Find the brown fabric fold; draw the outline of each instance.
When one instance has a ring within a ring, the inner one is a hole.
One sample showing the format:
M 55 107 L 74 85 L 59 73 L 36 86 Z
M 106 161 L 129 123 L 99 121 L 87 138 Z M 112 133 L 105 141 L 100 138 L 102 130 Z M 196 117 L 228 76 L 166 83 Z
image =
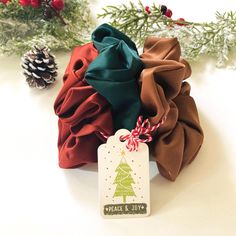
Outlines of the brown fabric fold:
M 190 94 L 190 85 L 186 82 L 182 82 L 191 75 L 191 69 L 188 63 L 184 60 L 180 58 L 180 47 L 176 38 L 164 38 L 148 37 L 145 42 L 144 51 L 141 57 L 145 67 L 140 76 L 141 94 L 141 100 L 144 113 L 149 119 L 152 125 L 159 123 L 164 116 L 167 117 L 166 121 L 158 130 L 151 144 L 151 152 L 157 163 L 160 174 L 170 180 L 174 181 L 184 166 L 190 163 L 196 156 L 203 142 L 203 132 L 200 125 L 197 109 L 194 101 Z

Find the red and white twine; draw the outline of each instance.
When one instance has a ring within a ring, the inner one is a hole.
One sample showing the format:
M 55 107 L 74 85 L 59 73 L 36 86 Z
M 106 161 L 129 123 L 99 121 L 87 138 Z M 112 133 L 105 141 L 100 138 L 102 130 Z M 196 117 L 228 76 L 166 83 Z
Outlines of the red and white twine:
M 152 139 L 152 134 L 157 131 L 157 130 L 164 122 L 166 118 L 162 119 L 159 123 L 153 126 L 151 126 L 149 120 L 147 119 L 146 118 L 143 122 L 143 117 L 141 116 L 139 116 L 137 121 L 136 126 L 131 132 L 130 134 L 122 136 L 120 138 L 121 141 L 127 141 L 127 145 L 126 146 L 129 151 L 134 151 L 138 150 L 139 144 L 140 143 L 144 143 L 151 142 L 153 138 Z
M 157 125 L 151 126 L 149 120 L 147 119 L 146 118 L 143 122 L 143 117 L 141 116 L 139 116 L 137 122 L 136 121 L 136 126 L 129 134 L 121 136 L 120 139 L 122 141 L 127 141 L 127 142 L 126 146 L 129 151 L 134 151 L 138 150 L 139 144 L 140 143 L 144 143 L 151 142 L 153 138 L 152 139 L 152 134 L 157 131 L 158 128 L 165 122 L 166 118 L 165 116 Z M 104 133 L 100 132 L 103 136 L 104 138 L 108 138 Z

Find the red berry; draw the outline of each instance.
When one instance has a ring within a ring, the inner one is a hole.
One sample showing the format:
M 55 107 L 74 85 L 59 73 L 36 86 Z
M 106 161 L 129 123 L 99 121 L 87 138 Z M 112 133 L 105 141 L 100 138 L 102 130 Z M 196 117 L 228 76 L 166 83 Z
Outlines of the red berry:
M 184 18 L 180 18 L 176 20 L 179 21 L 185 22 L 185 19 Z M 177 25 L 182 26 L 186 25 L 187 24 L 181 23 L 176 23 Z
M 169 9 L 167 9 L 165 15 L 167 17 L 171 18 L 172 14 L 172 11 Z
M 53 8 L 59 11 L 63 10 L 64 8 L 64 0 L 52 0 L 52 4 Z
M 149 11 L 149 6 L 146 6 L 145 9 L 145 11 Z
M 145 10 L 148 14 L 152 14 L 151 13 L 149 6 L 147 6 L 146 5 Z
M 31 3 L 30 3 L 33 8 L 38 8 L 41 4 L 41 0 L 31 0 Z
M 24 6 L 29 6 L 30 4 L 30 0 L 19 0 L 19 3 L 20 5 L 26 7 Z
M 0 3 L 6 4 L 11 1 L 9 0 L 0 0 Z

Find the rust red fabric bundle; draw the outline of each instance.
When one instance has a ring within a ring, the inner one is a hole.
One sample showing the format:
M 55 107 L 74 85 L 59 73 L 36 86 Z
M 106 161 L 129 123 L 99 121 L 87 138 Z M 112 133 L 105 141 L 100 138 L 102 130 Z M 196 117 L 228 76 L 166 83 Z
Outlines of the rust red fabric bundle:
M 182 82 L 191 75 L 191 70 L 189 64 L 184 60 L 180 58 L 180 47 L 177 39 L 173 38 L 169 39 L 150 37 L 146 41 L 144 47 L 144 51 L 141 57 L 145 67 L 140 76 L 141 94 L 141 102 L 145 113 L 152 125 L 159 123 L 161 119 L 165 116 L 167 117 L 166 121 L 158 130 L 151 144 L 151 151 L 157 163 L 160 173 L 169 180 L 174 181 L 184 166 L 190 163 L 196 156 L 200 148 L 203 141 L 203 133 L 199 121 L 197 109 L 194 101 L 190 95 L 190 85 L 186 82 Z
M 58 146 L 59 150 L 59 166 L 63 168 L 69 168 L 79 166 L 86 163 L 97 161 L 97 148 L 104 140 L 103 136 L 99 133 L 102 132 L 108 136 L 113 134 L 113 126 L 111 108 L 107 101 L 101 95 L 96 92 L 92 86 L 88 85 L 84 78 L 84 75 L 90 63 L 97 57 L 98 53 L 91 42 L 83 46 L 75 48 L 72 54 L 70 61 L 63 78 L 64 84 L 56 99 L 54 106 L 55 112 L 59 118 L 58 124 L 59 128 Z

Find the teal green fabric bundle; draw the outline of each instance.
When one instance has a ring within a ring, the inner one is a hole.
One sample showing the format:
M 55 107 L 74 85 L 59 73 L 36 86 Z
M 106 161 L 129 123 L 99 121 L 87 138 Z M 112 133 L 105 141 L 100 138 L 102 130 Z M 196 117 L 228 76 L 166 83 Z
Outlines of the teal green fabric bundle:
M 141 106 L 138 83 L 138 79 L 143 68 L 143 64 L 138 54 L 135 44 L 125 35 L 108 24 L 103 24 L 94 31 L 92 35 L 92 40 L 100 55 L 91 63 L 86 72 L 85 77 L 86 81 L 98 91 L 101 95 L 105 97 L 112 106 L 114 125 L 116 130 L 121 128 L 125 128 L 130 130 L 134 128 L 137 119 L 140 113 Z

